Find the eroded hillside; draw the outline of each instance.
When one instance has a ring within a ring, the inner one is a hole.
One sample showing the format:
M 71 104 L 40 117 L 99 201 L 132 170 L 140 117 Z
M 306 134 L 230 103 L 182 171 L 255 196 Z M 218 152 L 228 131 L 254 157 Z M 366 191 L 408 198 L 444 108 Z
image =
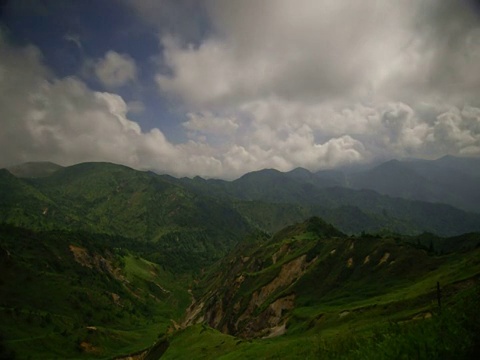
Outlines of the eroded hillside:
M 195 291 L 195 300 L 188 310 L 185 324 L 204 323 L 225 333 L 245 338 L 269 337 L 311 329 L 324 330 L 334 325 L 373 311 L 378 316 L 382 311 L 392 318 L 409 318 L 432 311 L 431 305 L 436 298 L 435 286 L 437 280 L 448 288 L 451 284 L 467 281 L 480 273 L 479 251 L 439 256 L 397 238 L 361 237 L 348 237 L 316 217 L 306 222 L 288 227 L 272 237 L 262 235 L 241 245 L 209 274 Z

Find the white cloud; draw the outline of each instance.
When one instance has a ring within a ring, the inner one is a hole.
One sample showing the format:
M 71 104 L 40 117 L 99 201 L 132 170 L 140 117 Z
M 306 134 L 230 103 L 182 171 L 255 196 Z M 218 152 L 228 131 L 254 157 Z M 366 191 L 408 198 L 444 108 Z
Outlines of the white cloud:
M 55 78 L 42 63 L 40 51 L 33 47 L 17 48 L 9 45 L 0 37 L 0 106 L 2 110 L 0 166 L 7 166 L 26 161 L 49 160 L 65 165 L 86 161 L 108 161 L 121 163 L 134 167 L 181 175 L 233 178 L 249 171 L 273 167 L 285 171 L 300 166 L 314 170 L 361 162 L 367 162 L 379 156 L 390 157 L 413 156 L 436 157 L 445 153 L 456 154 L 480 155 L 480 108 L 472 106 L 457 107 L 449 104 L 425 103 L 418 110 L 402 102 L 356 103 L 352 105 L 340 102 L 309 103 L 299 99 L 289 101 L 277 96 L 243 102 L 238 106 L 217 114 L 208 111 L 190 112 L 183 124 L 185 130 L 193 133 L 191 140 L 181 144 L 172 144 L 158 128 L 144 133 L 137 123 L 128 119 L 129 105 L 118 95 L 107 92 L 95 92 L 75 77 Z
M 187 116 L 188 120 L 182 124 L 185 129 L 193 133 L 208 134 L 218 136 L 230 136 L 234 134 L 239 127 L 234 117 L 224 117 L 216 116 L 209 112 L 202 112 L 198 113 L 188 113 Z
M 0 105 L 3 114 L 2 121 L 0 166 L 5 166 L 25 161 L 48 160 L 66 165 L 86 161 L 110 161 L 124 164 L 138 168 L 153 169 L 178 175 L 200 175 L 232 178 L 248 171 L 265 167 L 274 167 L 285 170 L 301 165 L 313 168 L 327 167 L 359 160 L 365 151 L 360 142 L 347 135 L 323 142 L 316 141 L 313 131 L 307 124 L 295 129 L 296 123 L 288 124 L 288 116 L 281 117 L 287 132 L 279 138 L 279 133 L 283 128 L 274 129 L 272 116 L 281 115 L 282 109 L 274 111 L 267 105 L 263 113 L 248 112 L 248 106 L 243 110 L 243 114 L 219 116 L 208 113 L 191 113 L 184 125 L 187 130 L 214 136 L 236 136 L 235 143 L 223 144 L 219 147 L 193 140 L 182 144 L 171 144 L 159 129 L 143 132 L 138 124 L 128 119 L 128 106 L 120 96 L 111 93 L 93 91 L 77 78 L 70 77 L 59 79 L 51 76 L 41 62 L 41 54 L 33 47 L 21 49 L 15 48 L 2 41 L 0 47 L 2 56 L 0 60 L 1 92 Z M 242 117 L 250 116 L 254 126 L 241 129 L 238 120 Z M 262 136 L 266 139 L 259 145 L 255 139 Z
M 100 59 L 94 63 L 94 73 L 104 86 L 111 88 L 123 86 L 129 82 L 135 80 L 137 75 L 137 68 L 134 60 L 128 55 L 124 54 L 120 54 L 114 51 L 108 51 L 104 58 Z
M 228 117 L 236 119 L 235 145 L 226 154 L 226 163 L 236 169 L 240 167 L 239 158 L 246 168 L 276 166 L 282 170 L 301 165 L 313 169 L 389 157 L 435 157 L 447 154 L 478 154 L 479 118 L 472 109 L 477 109 L 480 82 L 477 78 L 480 52 L 480 23 L 471 15 L 467 4 L 410 0 L 402 2 L 305 0 L 225 1 L 212 0 L 206 3 L 214 31 L 196 45 L 189 44 L 179 36 L 166 35 L 162 37 L 164 68 L 157 75 L 156 80 L 162 94 L 179 97 L 194 113 L 223 113 L 223 118 L 188 121 L 184 128 L 220 129 L 229 126 Z M 445 115 L 452 111 L 457 113 L 455 118 Z
M 180 33 L 175 36 L 163 33 L 162 39 L 164 66 L 167 70 L 158 72 L 156 79 L 162 93 L 177 96 L 190 106 L 197 109 L 236 106 L 273 95 L 290 101 L 299 100 L 310 103 L 337 100 L 357 101 L 372 96 L 378 101 L 393 101 L 414 102 L 420 97 L 430 100 L 460 98 L 478 102 L 480 86 L 480 21 L 466 2 L 442 2 L 431 0 L 409 0 L 398 2 L 361 1 L 301 0 L 228 1 L 210 0 L 206 5 L 214 31 L 206 38 L 194 45 L 185 42 Z
M 10 46 L 0 35 L 0 106 L 2 110 L 0 140 L 0 166 L 7 166 L 27 161 L 49 160 L 66 165 L 87 161 L 109 161 L 124 164 L 138 168 L 147 168 L 179 174 L 185 174 L 202 170 L 202 166 L 210 160 L 198 157 L 198 167 L 186 164 L 189 154 L 189 146 L 176 146 L 170 143 L 158 128 L 143 134 L 138 124 L 127 118 L 128 106 L 120 96 L 106 92 L 102 93 L 93 91 L 77 78 L 71 77 L 60 79 L 54 78 L 41 63 L 41 55 L 35 47 L 17 48 Z
M 459 148 L 461 153 L 470 153 L 480 147 L 480 142 L 478 128 L 480 123 L 479 119 L 472 115 L 479 112 L 480 109 L 475 108 L 467 108 L 462 111 L 456 108 L 452 108 L 447 112 L 440 114 L 437 118 L 437 123 L 434 129 L 433 136 L 439 146 L 447 149 L 454 148 Z
M 127 115 L 143 111 L 143 103 L 127 102 L 111 90 L 136 81 L 138 69 L 132 57 L 110 51 L 101 59 L 92 62 L 90 69 L 110 92 L 95 92 L 77 78 L 55 78 L 42 63 L 41 55 L 35 47 L 14 48 L 3 41 L 0 45 L 0 103 L 2 122 L 0 165 L 30 160 L 50 160 L 65 164 L 91 160 L 104 160 L 181 175 L 197 175 L 232 178 L 249 171 L 273 167 L 285 171 L 300 166 L 315 170 L 382 158 L 405 157 L 435 158 L 447 154 L 480 156 L 480 71 L 480 23 L 469 12 L 464 2 L 441 2 L 434 0 L 406 0 L 402 2 L 310 0 L 281 0 L 183 1 L 123 0 L 129 3 L 152 24 L 158 24 L 161 42 L 160 64 L 154 78 L 162 96 L 174 97 L 184 116 L 181 126 L 188 140 L 180 144 L 172 144 L 160 128 L 145 132 Z M 196 10 L 192 19 L 184 16 Z
M 144 112 L 145 110 L 145 106 L 143 102 L 141 101 L 135 100 L 133 101 L 129 101 L 127 104 L 128 112 L 130 113 L 139 114 Z
M 63 39 L 66 41 L 71 42 L 76 45 L 79 50 L 83 50 L 83 47 L 79 35 L 70 33 L 68 33 L 64 35 Z
M 227 104 L 235 104 L 274 94 L 282 98 L 321 101 L 340 97 L 361 95 L 386 71 L 385 66 L 394 60 L 403 46 L 409 41 L 407 8 L 404 4 L 382 3 L 371 0 L 359 2 L 350 0 L 341 2 L 308 0 L 292 2 L 287 0 L 270 1 L 211 1 L 209 9 L 217 33 L 206 39 L 197 46 L 185 45 L 178 39 L 165 35 L 162 40 L 165 63 L 171 71 L 157 74 L 157 81 L 162 91 L 177 95 L 189 104 L 196 106 Z
M 479 109 L 474 107 L 464 107 L 461 111 L 452 104 L 424 104 L 424 109 L 419 111 L 401 102 L 383 102 L 367 105 L 359 103 L 352 105 L 332 104 L 310 105 L 300 101 L 290 102 L 273 98 L 244 105 L 241 110 L 244 117 L 250 118 L 249 135 L 239 139 L 245 144 L 256 144 L 266 150 L 272 150 L 295 164 L 313 169 L 332 167 L 351 162 L 367 162 L 376 158 L 413 157 L 424 157 L 433 158 L 448 154 L 474 154 L 476 148 L 472 147 L 480 141 L 480 124 Z M 320 147 L 339 139 L 350 139 L 345 144 L 354 144 L 355 155 L 345 146 L 334 148 L 337 152 L 344 152 L 349 155 L 329 156 L 337 161 L 327 161 L 327 152 L 318 151 Z M 449 116 L 448 129 L 445 124 L 445 114 L 453 111 L 457 114 L 453 121 Z

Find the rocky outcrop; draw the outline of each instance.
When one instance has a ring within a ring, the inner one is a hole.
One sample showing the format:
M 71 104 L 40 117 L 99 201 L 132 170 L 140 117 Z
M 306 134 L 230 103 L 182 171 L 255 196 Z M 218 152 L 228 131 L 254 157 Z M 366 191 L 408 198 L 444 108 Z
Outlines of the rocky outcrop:
M 98 254 L 91 254 L 87 249 L 71 244 L 69 248 L 73 255 L 76 262 L 85 267 L 99 271 L 110 275 L 116 279 L 122 281 L 126 281 L 125 277 L 121 273 L 121 269 L 114 267 L 111 261 L 104 257 Z
M 380 265 L 387 262 L 390 256 L 390 253 L 388 252 L 386 252 L 380 260 L 378 265 Z
M 303 255 L 288 263 L 283 265 L 279 274 L 275 279 L 265 286 L 261 288 L 259 293 L 255 300 L 255 306 L 259 306 L 274 292 L 278 289 L 286 286 L 291 284 L 303 274 L 307 266 L 306 255 Z
M 282 335 L 285 331 L 290 312 L 294 308 L 296 295 L 292 293 L 283 295 L 293 283 L 303 275 L 308 268 L 317 259 L 307 262 L 307 255 L 302 255 L 281 265 L 279 272 L 272 280 L 246 297 L 237 296 L 239 292 L 246 289 L 242 287 L 250 275 L 244 273 L 231 275 L 233 279 L 226 283 L 224 288 L 214 291 L 201 301 L 193 301 L 186 314 L 183 326 L 204 321 L 213 327 L 223 332 L 246 338 L 259 337 L 272 337 Z M 272 259 L 275 264 L 281 256 L 289 252 L 288 246 L 282 246 Z M 238 260 L 245 264 L 245 257 Z M 253 263 L 256 259 L 247 259 Z
M 201 313 L 204 307 L 204 303 L 202 302 L 197 303 L 192 297 L 192 301 L 191 305 L 187 308 L 184 318 L 184 321 L 182 322 L 181 327 L 185 327 L 191 325 L 195 323 L 201 322 L 205 319 L 204 318 Z
M 251 337 L 252 334 L 258 337 L 273 337 L 281 335 L 286 332 L 286 324 L 289 316 L 289 312 L 294 308 L 295 302 L 295 293 L 287 296 L 280 298 L 269 304 L 267 308 L 257 317 L 252 319 L 246 328 L 241 330 L 238 335 L 246 337 Z

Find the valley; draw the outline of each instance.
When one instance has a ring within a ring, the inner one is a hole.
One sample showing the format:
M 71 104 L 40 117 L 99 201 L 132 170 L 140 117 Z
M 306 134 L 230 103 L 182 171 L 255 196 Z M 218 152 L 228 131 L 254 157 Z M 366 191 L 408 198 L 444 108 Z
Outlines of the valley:
M 109 359 L 134 354 L 143 359 L 188 359 L 305 358 L 346 359 L 391 358 L 401 352 L 407 358 L 473 358 L 479 347 L 480 213 L 475 205 L 479 190 L 474 159 L 449 158 L 432 161 L 389 162 L 357 173 L 319 172 L 298 169 L 285 173 L 270 169 L 254 172 L 232 181 L 196 178 L 177 178 L 109 163 L 86 163 L 65 167 L 49 163 L 31 163 L 0 171 L 0 359 Z M 454 168 L 458 179 L 448 175 Z

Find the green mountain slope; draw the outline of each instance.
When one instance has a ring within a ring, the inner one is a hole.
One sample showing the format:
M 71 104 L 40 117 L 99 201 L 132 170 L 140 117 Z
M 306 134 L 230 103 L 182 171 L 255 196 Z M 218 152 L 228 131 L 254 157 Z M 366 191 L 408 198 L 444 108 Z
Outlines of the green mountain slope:
M 479 212 L 480 189 L 478 185 L 480 181 L 480 163 L 478 158 L 460 158 L 447 156 L 437 160 L 393 160 L 382 163 L 372 168 L 352 170 L 326 170 L 312 173 L 305 169 L 300 168 L 284 173 L 271 169 L 261 170 L 247 174 L 236 180 L 229 182 L 218 180 L 205 180 L 197 177 L 193 179 L 182 179 L 184 184 L 198 191 L 212 195 L 231 197 L 242 200 L 281 203 L 312 204 L 316 202 L 312 195 L 323 189 L 337 187 L 359 190 L 372 190 L 380 194 L 411 200 L 447 204 L 468 211 Z
M 362 190 L 358 191 L 339 187 L 321 190 L 313 196 L 314 201 L 329 209 L 341 206 L 353 206 L 358 208 L 363 212 L 376 218 L 378 224 L 386 223 L 385 229 L 405 234 L 411 234 L 426 231 L 435 233 L 442 236 L 451 236 L 473 231 L 480 231 L 479 225 L 480 215 L 473 213 L 469 213 L 455 208 L 449 205 L 415 201 L 381 195 L 370 190 Z
M 189 307 L 185 319 L 185 325 L 202 324 L 188 327 L 170 338 L 170 345 L 163 358 L 183 357 L 190 351 L 196 354 L 194 358 L 208 358 L 208 351 L 214 352 L 218 358 L 242 358 L 255 356 L 269 358 L 332 358 L 332 353 L 341 358 L 352 358 L 353 353 L 348 355 L 349 347 L 358 354 L 358 342 L 367 342 L 376 331 L 381 343 L 394 333 L 386 328 L 388 323 L 398 324 L 408 336 L 404 338 L 400 329 L 397 334 L 400 348 L 416 344 L 411 337 L 423 332 L 425 342 L 421 358 L 427 359 L 438 350 L 442 354 L 449 354 L 449 346 L 439 345 L 438 349 L 428 348 L 433 344 L 441 343 L 444 336 L 458 336 L 449 332 L 462 332 L 453 348 L 466 354 L 474 350 L 476 331 L 468 331 L 470 323 L 450 323 L 451 328 L 444 327 L 443 334 L 437 325 L 446 320 L 438 315 L 436 284 L 441 283 L 443 305 L 457 311 L 467 311 L 458 297 L 467 296 L 472 303 L 467 310 L 474 311 L 478 298 L 468 295 L 470 287 L 477 283 L 480 275 L 480 248 L 438 256 L 396 238 L 348 237 L 316 217 L 305 222 L 285 228 L 272 237 L 262 233 L 245 241 L 229 256 L 209 272 L 194 290 L 195 302 Z M 414 324 L 424 318 L 433 318 L 424 326 Z M 377 355 L 389 355 L 386 350 L 377 349 Z M 460 342 L 468 340 L 468 348 L 461 348 Z M 337 343 L 339 337 L 345 340 L 344 344 Z M 209 327 L 216 329 L 228 335 L 222 335 Z M 370 351 L 371 347 L 366 346 L 362 351 Z M 446 243 L 460 239 L 445 239 Z
M 170 319 L 179 318 L 189 301 L 187 290 L 188 278 L 177 277 L 166 271 L 160 266 L 144 259 L 126 248 L 131 240 L 82 232 L 68 232 L 60 231 L 38 232 L 2 225 L 0 231 L 0 329 L 5 347 L 15 352 L 19 359 L 107 358 L 148 347 L 171 325 Z M 124 248 L 115 247 L 120 242 Z
M 205 264 L 213 259 L 217 259 L 255 226 L 270 232 L 276 231 L 290 223 L 303 220 L 311 216 L 321 216 L 347 233 L 376 232 L 385 230 L 412 235 L 424 232 L 431 232 L 441 236 L 450 236 L 480 230 L 480 215 L 463 211 L 447 205 L 408 200 L 382 195 L 370 190 L 356 190 L 340 187 L 325 187 L 334 182 L 325 180 L 319 181 L 317 176 L 304 169 L 297 169 L 286 174 L 275 170 L 264 170 L 247 174 L 236 181 L 206 180 L 200 178 L 188 179 L 178 179 L 168 176 L 138 171 L 119 165 L 103 163 L 85 163 L 57 170 L 50 176 L 23 181 L 10 176 L 9 181 L 16 181 L 17 193 L 24 197 L 22 201 L 12 202 L 7 196 L 3 204 L 4 210 L 0 212 L 6 222 L 23 226 L 41 228 L 73 228 L 112 234 L 117 233 L 144 241 L 156 241 L 162 238 L 163 251 L 171 252 L 179 242 L 181 247 L 198 255 L 198 262 Z M 43 200 L 11 213 L 9 209 L 36 198 Z
M 414 203 L 400 199 L 392 202 L 387 198 L 373 194 L 368 194 L 362 207 L 361 193 L 354 192 L 352 197 L 346 200 L 345 205 L 336 206 L 333 202 L 329 208 L 327 203 L 323 206 L 281 203 L 281 204 L 263 202 L 261 201 L 235 202 L 235 207 L 252 225 L 266 232 L 273 233 L 292 223 L 302 221 L 312 216 L 318 216 L 324 219 L 347 234 L 358 234 L 362 232 L 377 233 L 386 231 L 412 235 L 430 231 L 440 234 L 453 235 L 461 233 L 467 229 L 478 230 L 476 215 L 463 212 L 445 205 L 437 205 L 425 203 Z M 367 204 L 375 204 L 372 208 L 368 209 Z M 339 204 L 342 204 L 342 197 L 338 196 Z M 335 194 L 335 189 L 332 189 L 332 194 Z
M 268 358 L 294 354 L 299 358 L 323 356 L 323 349 L 349 358 L 343 350 L 337 352 L 335 338 L 355 339 L 338 346 L 359 350 L 358 344 L 369 341 L 376 332 L 381 332 L 382 343 L 387 344 L 391 330 L 377 328 L 378 323 L 406 324 L 420 318 L 433 317 L 429 325 L 412 326 L 413 331 L 431 333 L 436 345 L 438 330 L 449 317 L 438 315 L 435 286 L 440 281 L 444 301 L 462 319 L 476 318 L 460 305 L 477 282 L 480 272 L 480 234 L 480 215 L 463 211 L 450 206 L 390 197 L 370 190 L 355 190 L 331 185 L 348 180 L 335 173 L 328 173 L 324 179 L 301 168 L 285 174 L 272 169 L 255 172 L 233 181 L 195 179 L 178 179 L 108 163 L 85 163 L 34 176 L 19 177 L 0 169 L 0 357 L 13 350 L 21 358 L 103 358 L 145 350 L 146 359 L 165 358 Z M 463 319 L 447 330 L 458 344 L 465 340 L 464 349 L 471 349 L 475 340 Z M 161 335 L 154 348 L 149 346 Z
M 421 295 L 413 290 L 418 285 L 413 282 L 428 278 L 436 271 L 442 273 L 442 264 L 448 263 L 452 259 L 432 256 L 425 251 L 395 239 L 368 237 L 348 237 L 318 218 L 312 218 L 306 222 L 285 228 L 271 238 L 264 237 L 253 242 L 242 244 L 242 248 L 235 250 L 235 257 L 226 259 L 220 268 L 230 270 L 216 273 L 213 279 L 207 279 L 208 288 L 203 303 L 204 317 L 209 325 L 234 335 L 251 336 L 268 335 L 275 327 L 289 322 L 288 311 L 298 307 L 335 306 L 343 305 L 359 306 L 366 301 L 370 303 L 374 297 L 377 302 L 392 301 L 391 292 L 395 290 L 413 298 Z M 476 260 L 476 265 L 463 274 L 449 273 L 449 282 L 472 276 L 480 269 L 480 262 Z M 276 302 L 281 309 L 280 313 L 271 314 L 276 308 Z M 454 261 L 466 261 L 457 256 Z M 323 279 L 319 284 L 316 279 Z
M 151 253 L 150 258 L 181 271 L 190 270 L 197 270 L 222 256 L 251 229 L 243 218 L 229 203 L 196 194 L 166 177 L 161 177 L 153 173 L 137 171 L 123 166 L 105 163 L 85 163 L 61 169 L 47 177 L 31 179 L 27 182 L 3 171 L 4 184 L 10 184 L 4 187 L 4 193 L 0 215 L 4 222 L 34 229 L 76 229 L 108 234 L 117 234 L 151 244 L 147 250 Z
M 16 177 L 4 169 L 0 169 L 0 223 L 7 223 L 22 226 L 40 229 L 47 229 L 55 227 L 61 224 L 75 227 L 78 221 L 69 211 L 62 208 L 50 198 L 26 181 Z
M 337 188 L 320 189 L 312 193 L 308 202 L 278 203 L 263 201 L 236 201 L 235 205 L 238 211 L 256 227 L 271 233 L 277 231 L 291 223 L 304 220 L 312 216 L 320 216 L 348 234 L 358 234 L 362 232 L 378 232 L 386 230 L 399 233 L 412 235 L 424 232 L 430 232 L 445 236 L 452 236 L 471 231 L 480 231 L 480 215 L 463 211 L 444 204 L 435 204 L 408 200 L 381 195 L 369 190 L 354 190 L 336 187 Z
M 234 181 L 206 180 L 200 178 L 188 179 L 184 178 L 179 180 L 180 183 L 195 192 L 236 202 L 238 210 L 246 217 L 250 219 L 252 224 L 268 231 L 275 231 L 295 221 L 303 220 L 310 216 L 320 216 L 327 219 L 347 233 L 358 233 L 362 231 L 375 232 L 386 230 L 407 234 L 417 234 L 427 231 L 443 236 L 451 236 L 473 231 L 480 231 L 480 215 L 463 211 L 446 204 L 426 202 L 400 198 L 406 193 L 401 186 L 398 187 L 398 192 L 392 194 L 400 197 L 392 197 L 370 190 L 352 189 L 338 186 L 327 187 L 335 181 L 322 178 L 303 169 L 297 169 L 288 173 L 283 173 L 276 170 L 269 169 L 250 173 Z M 376 183 L 394 187 L 388 176 L 378 176 L 374 181 L 368 178 L 372 186 Z M 399 177 L 399 182 L 409 188 L 410 183 L 423 187 L 421 179 L 419 175 L 407 183 Z M 279 213 L 277 217 L 271 216 L 272 212 Z M 391 174 L 390 178 L 395 179 L 397 175 Z M 393 167 L 386 164 L 385 168 Z M 291 211 L 285 211 L 288 206 Z M 290 212 L 291 216 L 286 215 Z

